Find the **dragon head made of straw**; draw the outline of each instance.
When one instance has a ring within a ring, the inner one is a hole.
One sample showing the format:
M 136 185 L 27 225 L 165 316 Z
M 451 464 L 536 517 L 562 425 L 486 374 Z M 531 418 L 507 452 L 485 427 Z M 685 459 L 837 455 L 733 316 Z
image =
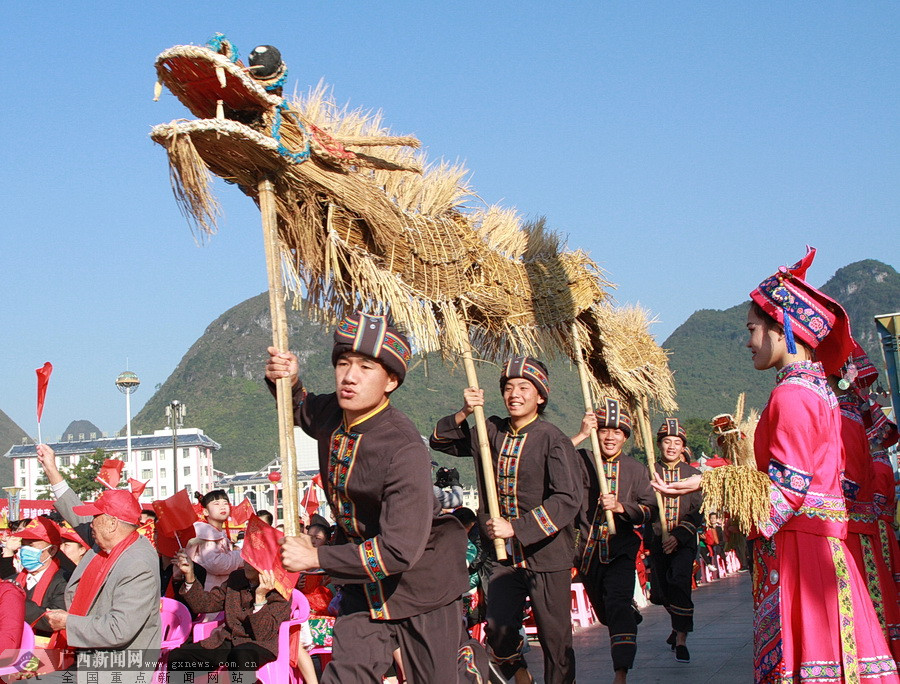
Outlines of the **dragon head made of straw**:
M 256 77 L 253 64 L 244 67 L 232 45 L 218 37 L 205 46 L 177 46 L 162 52 L 155 61 L 159 87 L 166 86 L 198 119 L 157 125 L 150 136 L 168 151 L 173 188 L 185 214 L 202 235 L 215 231 L 218 207 L 212 192 L 211 173 L 239 186 L 244 193 L 258 201 L 258 185 L 265 177 L 274 183 L 278 229 L 289 288 L 314 309 L 333 319 L 359 308 L 390 314 L 414 341 L 418 350 L 460 351 L 472 338 L 485 356 L 530 353 L 566 345 L 573 321 L 582 326 L 580 315 L 605 298 L 605 283 L 597 266 L 582 252 L 527 253 L 528 239 L 517 213 L 509 209 L 469 207 L 474 197 L 463 179 L 467 172 L 461 166 L 442 163 L 427 165 L 415 138 L 393 136 L 381 125 L 381 114 L 339 107 L 321 83 L 302 98 L 287 100 Z M 466 326 L 446 324 L 460 312 Z

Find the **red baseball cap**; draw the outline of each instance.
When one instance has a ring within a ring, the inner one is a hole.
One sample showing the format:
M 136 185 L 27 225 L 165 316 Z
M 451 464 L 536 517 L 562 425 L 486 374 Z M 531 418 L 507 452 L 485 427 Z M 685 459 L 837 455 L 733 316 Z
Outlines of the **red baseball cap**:
M 82 516 L 95 516 L 103 514 L 107 514 L 129 524 L 138 525 L 140 520 L 141 506 L 129 490 L 121 489 L 111 489 L 103 492 L 95 502 L 73 507 L 73 513 Z
M 60 542 L 60 530 L 56 523 L 52 520 L 43 516 L 38 516 L 31 521 L 27 526 L 18 532 L 12 534 L 11 536 L 19 537 L 23 539 L 36 540 L 41 540 L 53 545 L 58 545 Z
M 66 523 L 59 525 L 60 539 L 61 542 L 75 542 L 80 544 L 86 548 L 90 548 L 86 541 L 71 527 Z

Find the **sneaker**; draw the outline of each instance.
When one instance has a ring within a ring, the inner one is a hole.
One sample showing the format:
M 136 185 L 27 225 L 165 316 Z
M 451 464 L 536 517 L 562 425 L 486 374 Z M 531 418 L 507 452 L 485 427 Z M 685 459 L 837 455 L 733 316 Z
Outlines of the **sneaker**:
M 676 633 L 674 629 L 666 640 L 666 643 L 671 646 L 671 650 L 675 650 L 676 638 Z
M 675 647 L 675 658 L 677 662 L 687 663 L 690 662 L 690 656 L 687 646 L 680 645 Z

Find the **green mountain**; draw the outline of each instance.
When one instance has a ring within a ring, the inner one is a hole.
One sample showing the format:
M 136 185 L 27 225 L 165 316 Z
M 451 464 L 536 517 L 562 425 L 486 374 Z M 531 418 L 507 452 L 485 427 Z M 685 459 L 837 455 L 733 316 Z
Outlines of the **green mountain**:
M 662 345 L 671 351 L 670 364 L 675 376 L 681 418 L 708 418 L 720 413 L 732 412 L 738 393 L 747 392 L 747 406 L 761 409 L 765 404 L 773 383 L 773 373 L 754 371 L 746 346 L 747 336 L 745 325 L 749 301 L 725 310 L 701 310 L 693 313 Z M 900 311 L 900 275 L 892 267 L 875 260 L 863 260 L 841 268 L 820 289 L 841 303 L 849 314 L 854 335 L 879 368 L 883 367 L 881 346 L 873 319 L 874 315 Z
M 6 413 L 0 410 L 0 455 L 6 453 L 13 445 L 20 444 L 27 435 Z M 0 487 L 9 486 L 13 484 L 13 477 L 12 464 L 10 459 L 0 458 Z M 3 498 L 6 496 L 4 492 L 0 497 Z
M 200 428 L 223 447 L 215 456 L 216 468 L 227 472 L 252 470 L 261 467 L 278 454 L 275 402 L 265 386 L 263 378 L 266 349 L 271 343 L 268 295 L 264 293 L 243 302 L 224 313 L 211 324 L 185 355 L 174 371 L 133 420 L 132 431 L 147 433 L 166 426 L 165 407 L 174 398 L 187 405 L 186 425 Z M 410 417 L 424 436 L 430 434 L 437 420 L 460 408 L 465 377 L 461 364 L 457 368 L 435 356 L 416 357 L 403 385 L 395 394 L 393 402 Z M 301 377 L 310 391 L 329 392 L 335 388 L 330 356 L 332 344 L 331 330 L 311 321 L 300 311 L 288 311 L 290 348 L 299 356 Z M 552 395 L 545 417 L 568 432 L 577 432 L 583 410 L 577 373 L 563 360 L 550 363 Z M 487 411 L 501 412 L 503 408 L 497 383 L 499 370 L 494 364 L 482 364 L 479 383 L 486 389 Z M 460 473 L 472 473 L 469 464 L 436 453 L 435 460 L 460 468 Z

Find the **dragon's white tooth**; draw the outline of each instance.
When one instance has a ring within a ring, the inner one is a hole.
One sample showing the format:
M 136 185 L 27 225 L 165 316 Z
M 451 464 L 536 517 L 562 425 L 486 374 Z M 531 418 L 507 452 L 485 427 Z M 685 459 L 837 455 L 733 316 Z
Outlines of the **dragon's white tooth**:
M 154 93 L 153 102 L 158 101 L 161 95 L 162 91 L 162 85 L 160 81 L 156 81 L 154 88 Z
M 218 65 L 215 69 L 217 77 L 221 87 L 224 88 L 226 87 L 226 76 L 224 68 Z

